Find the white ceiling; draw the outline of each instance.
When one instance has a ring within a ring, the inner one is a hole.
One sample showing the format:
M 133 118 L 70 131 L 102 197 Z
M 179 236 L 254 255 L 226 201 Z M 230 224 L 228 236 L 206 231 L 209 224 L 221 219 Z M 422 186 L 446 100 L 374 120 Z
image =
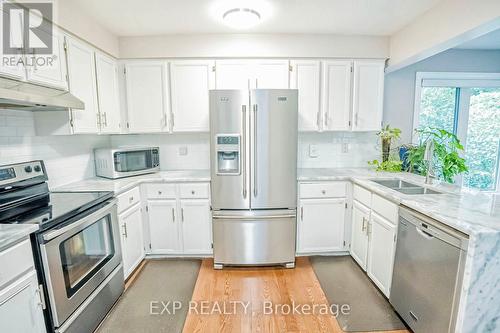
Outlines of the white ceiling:
M 258 26 L 243 32 L 254 33 L 317 33 L 379 35 L 391 35 L 434 6 L 442 0 L 265 0 L 273 13 L 261 22 Z M 145 1 L 133 0 L 63 0 L 73 2 L 78 10 L 85 11 L 110 31 L 118 36 L 133 36 L 175 34 L 231 33 L 239 32 L 225 26 L 210 14 L 218 2 L 228 0 L 149 0 Z M 252 4 L 255 0 L 240 0 Z
M 462 44 L 455 48 L 462 49 L 467 49 L 490 50 L 500 50 L 500 29 L 499 29 L 472 40 Z

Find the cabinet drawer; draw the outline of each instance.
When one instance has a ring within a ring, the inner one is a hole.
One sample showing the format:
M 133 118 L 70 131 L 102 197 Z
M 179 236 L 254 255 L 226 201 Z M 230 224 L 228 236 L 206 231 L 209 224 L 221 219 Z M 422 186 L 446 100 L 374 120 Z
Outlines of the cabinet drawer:
M 180 194 L 180 198 L 208 198 L 209 196 L 209 184 L 205 183 L 194 183 L 192 184 L 180 184 L 179 187 Z
M 176 188 L 175 184 L 147 184 L 146 187 L 147 198 L 150 199 L 175 199 L 176 197 Z
M 323 198 L 342 197 L 346 197 L 347 183 L 343 182 L 334 182 L 330 183 L 310 183 L 300 184 L 299 189 L 300 197 L 301 199 L 308 198 Z
M 372 199 L 372 203 L 371 208 L 380 215 L 395 225 L 397 225 L 398 221 L 398 205 L 376 194 L 373 194 Z
M 33 254 L 29 240 L 25 240 L 1 252 L 0 253 L 0 288 L 10 281 L 34 268 Z
M 122 194 L 117 197 L 118 200 L 117 205 L 118 213 L 120 213 L 131 207 L 135 204 L 139 202 L 140 202 L 140 190 L 138 186 Z
M 358 185 L 354 185 L 353 190 L 353 198 L 368 207 L 371 207 L 372 195 L 370 191 Z

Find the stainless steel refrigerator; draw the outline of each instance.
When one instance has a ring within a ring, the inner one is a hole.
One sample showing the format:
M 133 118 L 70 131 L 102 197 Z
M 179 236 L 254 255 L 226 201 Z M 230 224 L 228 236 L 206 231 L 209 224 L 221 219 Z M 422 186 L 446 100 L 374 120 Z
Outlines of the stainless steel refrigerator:
M 214 268 L 220 269 L 226 265 L 271 265 L 282 264 L 290 268 L 294 267 L 295 256 L 297 190 L 297 143 L 298 103 L 297 90 L 282 89 L 258 89 L 254 90 L 210 90 L 211 171 L 211 192 L 213 219 Z

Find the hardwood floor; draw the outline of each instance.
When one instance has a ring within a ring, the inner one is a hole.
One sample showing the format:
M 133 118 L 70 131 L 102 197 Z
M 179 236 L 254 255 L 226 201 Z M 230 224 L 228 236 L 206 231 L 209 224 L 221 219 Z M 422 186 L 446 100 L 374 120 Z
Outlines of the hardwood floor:
M 333 315 L 321 311 L 328 303 L 309 261 L 306 257 L 297 258 L 296 269 L 270 268 L 255 268 L 214 270 L 212 260 L 207 258 L 203 261 L 193 294 L 191 307 L 184 326 L 183 333 L 204 332 L 327 332 L 337 333 L 342 331 Z M 315 313 L 306 312 L 307 307 L 302 307 L 299 314 L 287 314 L 287 306 L 279 308 L 277 312 L 270 314 L 266 313 L 270 308 L 270 304 L 277 305 L 285 304 L 292 305 L 292 303 L 299 304 L 317 305 Z M 405 333 L 407 330 L 386 332 L 387 333 Z M 206 311 L 203 311 L 202 304 L 206 304 Z M 215 309 L 216 313 L 208 314 Z M 248 306 L 246 312 L 244 305 Z

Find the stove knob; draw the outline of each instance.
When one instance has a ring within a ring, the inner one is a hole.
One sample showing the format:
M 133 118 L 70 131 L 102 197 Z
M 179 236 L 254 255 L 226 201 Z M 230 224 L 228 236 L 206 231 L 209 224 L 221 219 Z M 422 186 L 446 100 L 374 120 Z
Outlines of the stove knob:
M 30 173 L 32 172 L 32 167 L 31 166 L 27 166 L 24 168 L 25 172 Z
M 37 166 L 34 166 L 34 171 L 36 172 L 40 172 L 41 171 L 41 167 L 39 165 L 35 165 Z

